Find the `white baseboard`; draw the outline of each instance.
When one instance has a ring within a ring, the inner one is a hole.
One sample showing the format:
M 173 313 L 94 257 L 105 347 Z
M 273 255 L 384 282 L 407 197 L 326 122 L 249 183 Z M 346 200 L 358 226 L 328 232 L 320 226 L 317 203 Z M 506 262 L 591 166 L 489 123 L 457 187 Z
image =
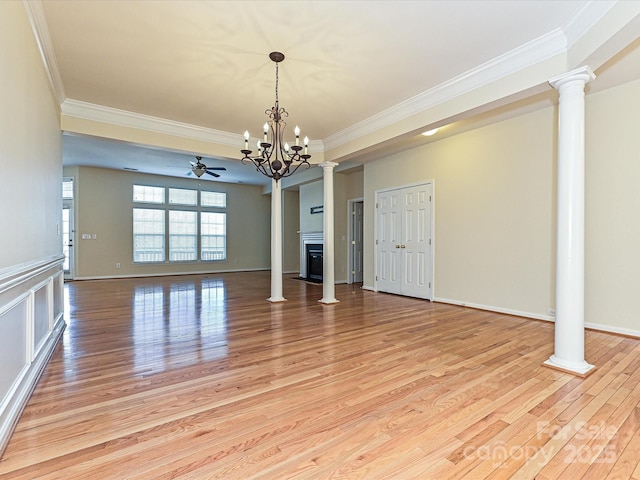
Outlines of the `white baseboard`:
M 114 279 L 137 278 L 155 277 L 197 275 L 213 275 L 223 273 L 249 272 L 262 271 L 269 271 L 269 268 L 256 268 L 254 269 L 230 269 L 210 271 L 194 272 L 182 272 L 160 273 L 131 274 L 123 275 L 86 276 L 77 276 L 72 279 L 74 280 L 103 280 Z M 290 273 L 296 273 L 295 271 Z
M 516 310 L 468 302 L 466 302 L 438 297 L 434 297 L 433 301 L 436 302 L 449 304 L 489 311 L 533 319 L 553 322 L 555 321 L 554 317 L 548 315 L 544 315 Z

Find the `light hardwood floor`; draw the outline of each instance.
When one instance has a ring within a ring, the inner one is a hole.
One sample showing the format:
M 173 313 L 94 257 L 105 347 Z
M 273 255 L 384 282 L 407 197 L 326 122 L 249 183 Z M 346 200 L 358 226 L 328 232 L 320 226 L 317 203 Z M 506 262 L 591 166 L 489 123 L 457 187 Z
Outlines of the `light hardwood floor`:
M 552 352 L 553 324 L 533 320 L 366 291 L 347 285 L 336 286 L 337 305 L 321 306 L 322 287 L 285 277 L 284 290 L 288 303 L 268 304 L 269 272 L 195 276 L 75 282 L 66 286 L 69 327 L 31 398 L 0 464 L 0 478 L 5 479 L 343 479 L 534 479 L 640 479 L 640 340 L 590 331 L 586 336 L 587 360 L 599 367 L 586 380 L 541 366 Z

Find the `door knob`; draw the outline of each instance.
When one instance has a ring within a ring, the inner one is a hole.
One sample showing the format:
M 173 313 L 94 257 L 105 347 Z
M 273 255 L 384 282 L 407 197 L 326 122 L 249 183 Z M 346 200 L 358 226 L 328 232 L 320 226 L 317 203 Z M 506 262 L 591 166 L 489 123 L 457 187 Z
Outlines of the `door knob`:
M 396 245 L 395 248 L 400 248 L 400 245 Z
M 401 245 L 400 248 L 402 248 L 402 249 L 406 248 L 406 245 Z

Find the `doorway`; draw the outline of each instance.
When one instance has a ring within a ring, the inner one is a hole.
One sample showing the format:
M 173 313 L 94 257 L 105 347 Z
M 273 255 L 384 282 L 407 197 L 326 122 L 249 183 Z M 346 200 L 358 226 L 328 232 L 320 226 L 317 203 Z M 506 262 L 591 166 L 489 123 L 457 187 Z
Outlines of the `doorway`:
M 349 273 L 347 283 L 363 283 L 363 211 L 364 203 L 362 198 L 348 200 L 349 218 L 349 236 L 348 263 Z
M 62 185 L 62 201 L 63 205 L 62 216 L 62 227 L 61 231 L 62 237 L 62 248 L 64 256 L 63 271 L 65 280 L 74 278 L 74 248 L 73 250 L 74 241 L 74 179 L 70 177 L 64 177 Z
M 432 231 L 433 205 L 433 190 L 432 183 L 418 185 L 376 192 L 376 271 L 375 280 L 376 290 L 385 292 L 432 300 L 433 270 Z

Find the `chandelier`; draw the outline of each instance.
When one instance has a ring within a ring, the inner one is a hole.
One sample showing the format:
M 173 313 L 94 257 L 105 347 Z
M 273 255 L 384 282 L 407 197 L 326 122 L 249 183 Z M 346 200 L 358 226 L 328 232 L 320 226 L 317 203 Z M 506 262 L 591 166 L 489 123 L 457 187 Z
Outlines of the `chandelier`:
M 285 56 L 279 52 L 271 52 L 268 57 L 276 64 L 275 103 L 273 107 L 264 111 L 269 119 L 263 126 L 263 139 L 257 143 L 257 156 L 252 156 L 253 151 L 249 149 L 249 131 L 244 132 L 244 149 L 240 150 L 243 155 L 242 162 L 250 161 L 260 173 L 277 181 L 292 174 L 302 165 L 309 166 L 308 160 L 312 157 L 308 153 L 308 137 L 304 136 L 303 146 L 300 145 L 300 129 L 296 126 L 294 132 L 296 142 L 292 145 L 284 141 L 284 132 L 286 125 L 284 118 L 288 117 L 288 112 L 279 106 L 278 91 L 278 64 L 284 60 Z

